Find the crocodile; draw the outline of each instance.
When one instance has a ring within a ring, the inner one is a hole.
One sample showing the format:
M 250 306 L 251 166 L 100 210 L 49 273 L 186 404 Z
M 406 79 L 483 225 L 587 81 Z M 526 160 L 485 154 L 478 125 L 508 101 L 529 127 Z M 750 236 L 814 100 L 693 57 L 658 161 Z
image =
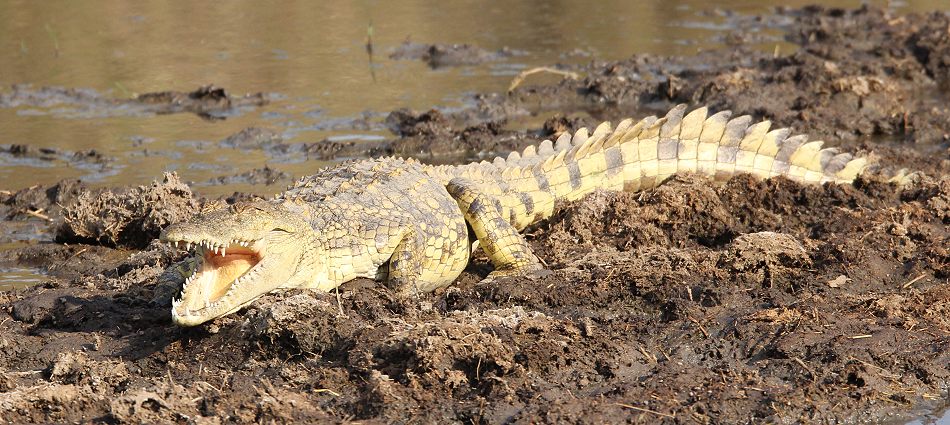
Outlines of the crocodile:
M 300 179 L 272 200 L 241 202 L 197 214 L 193 219 L 167 227 L 160 236 L 161 241 L 195 251 L 179 298 L 172 301 L 172 320 L 180 326 L 192 326 L 235 312 L 265 294 L 279 289 L 300 288 L 328 291 L 360 276 L 388 282 L 400 297 L 411 297 L 450 285 L 466 267 L 474 249 L 482 249 L 495 268 L 486 279 L 542 272 L 543 266 L 519 231 L 552 215 L 558 203 L 576 200 L 598 189 L 633 191 L 650 190 L 677 173 L 692 172 L 723 180 L 739 172 L 765 178 L 781 176 L 804 183 L 850 183 L 874 162 L 868 158 L 841 152 L 784 128 L 770 130 L 770 121 L 753 122 L 749 115 L 733 117 L 729 110 L 711 114 L 706 106 L 687 112 L 685 105 L 676 106 L 664 116 L 622 121 L 614 128 L 606 121 L 591 132 L 584 128 L 497 159 L 461 165 L 425 165 L 415 160 L 390 157 L 341 163 Z

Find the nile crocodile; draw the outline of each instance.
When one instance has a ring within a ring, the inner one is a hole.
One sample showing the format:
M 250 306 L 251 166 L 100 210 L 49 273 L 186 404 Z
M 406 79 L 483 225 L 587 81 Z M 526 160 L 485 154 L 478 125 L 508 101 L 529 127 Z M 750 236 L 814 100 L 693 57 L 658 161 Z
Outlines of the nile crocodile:
M 270 291 L 289 288 L 312 288 L 326 292 L 358 276 L 387 281 L 403 296 L 431 291 L 451 284 L 468 264 L 475 239 L 495 267 L 489 278 L 534 272 L 543 268 L 519 230 L 552 215 L 557 202 L 576 200 L 597 189 L 635 191 L 652 188 L 679 172 L 697 172 L 722 180 L 740 171 L 764 178 L 780 176 L 807 183 L 849 183 L 868 166 L 869 160 L 822 147 L 822 141 L 807 142 L 806 136 L 791 136 L 788 129 L 771 130 L 768 120 L 753 125 L 749 116 L 732 117 L 728 110 L 710 115 L 704 107 L 685 114 L 685 105 L 679 105 L 662 118 L 648 117 L 638 122 L 623 120 L 615 129 L 605 122 L 590 133 L 585 128 L 493 161 L 454 166 L 431 166 L 409 159 L 386 158 L 344 163 L 300 179 L 273 200 L 241 203 L 198 214 L 194 219 L 167 227 L 160 239 L 179 247 L 197 248 L 190 277 L 186 279 L 180 299 L 173 301 L 172 316 L 175 323 L 188 327 L 234 312 Z

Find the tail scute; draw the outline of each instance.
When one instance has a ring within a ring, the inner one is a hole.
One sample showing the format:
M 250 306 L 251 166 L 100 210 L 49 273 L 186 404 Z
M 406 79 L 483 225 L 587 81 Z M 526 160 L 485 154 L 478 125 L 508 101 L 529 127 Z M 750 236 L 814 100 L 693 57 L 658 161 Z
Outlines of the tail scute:
M 686 104 L 680 104 L 670 110 L 664 118 L 665 120 L 660 130 L 659 136 L 662 138 L 674 138 L 678 140 L 681 134 L 682 124 L 686 108 Z
M 707 117 L 708 113 L 708 107 L 702 107 L 692 111 L 685 116 L 681 122 L 680 135 L 680 140 L 698 140 L 703 128 L 703 124 Z
M 744 115 L 732 119 L 727 122 L 722 138 L 719 142 L 720 147 L 734 147 L 738 148 L 741 141 L 744 137 L 752 119 L 749 115 Z
M 702 130 L 700 136 L 700 143 L 719 145 L 718 144 L 722 137 L 727 123 L 733 112 L 727 110 L 716 113 L 710 116 L 704 121 Z

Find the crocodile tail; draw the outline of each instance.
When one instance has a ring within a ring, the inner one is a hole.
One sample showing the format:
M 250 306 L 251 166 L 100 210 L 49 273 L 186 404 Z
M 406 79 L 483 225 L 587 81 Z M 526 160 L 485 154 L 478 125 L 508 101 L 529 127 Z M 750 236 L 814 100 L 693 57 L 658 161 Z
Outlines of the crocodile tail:
M 790 130 L 786 128 L 771 130 L 769 120 L 753 124 L 747 115 L 731 118 L 731 111 L 725 111 L 710 115 L 704 106 L 685 114 L 686 105 L 679 105 L 662 118 L 648 117 L 636 122 L 624 120 L 613 130 L 608 122 L 601 124 L 591 133 L 582 128 L 573 135 L 563 134 L 556 142 L 544 141 L 536 149 L 533 145 L 521 153 L 513 153 L 506 159 L 496 159 L 494 165 L 504 170 L 507 178 L 524 181 L 532 178 L 537 181 L 526 185 L 559 199 L 575 200 L 599 188 L 616 190 L 635 191 L 653 188 L 678 172 L 695 172 L 724 180 L 737 173 L 748 173 L 764 178 L 781 175 L 793 180 L 809 183 L 837 182 L 850 183 L 870 165 L 870 159 L 840 152 L 834 148 L 822 149 L 823 141 L 808 141 L 805 135 L 790 136 Z

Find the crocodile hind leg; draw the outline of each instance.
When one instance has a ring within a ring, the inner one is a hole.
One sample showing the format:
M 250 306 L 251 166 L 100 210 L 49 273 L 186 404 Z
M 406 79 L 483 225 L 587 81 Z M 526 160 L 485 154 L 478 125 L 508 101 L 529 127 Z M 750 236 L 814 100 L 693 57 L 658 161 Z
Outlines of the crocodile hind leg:
M 480 246 L 492 262 L 495 268 L 488 278 L 501 276 L 522 275 L 544 269 L 524 238 L 510 222 L 504 218 L 492 196 L 483 192 L 472 182 L 466 179 L 456 178 L 450 181 L 446 187 L 451 196 L 456 200 L 466 220 L 476 235 Z

